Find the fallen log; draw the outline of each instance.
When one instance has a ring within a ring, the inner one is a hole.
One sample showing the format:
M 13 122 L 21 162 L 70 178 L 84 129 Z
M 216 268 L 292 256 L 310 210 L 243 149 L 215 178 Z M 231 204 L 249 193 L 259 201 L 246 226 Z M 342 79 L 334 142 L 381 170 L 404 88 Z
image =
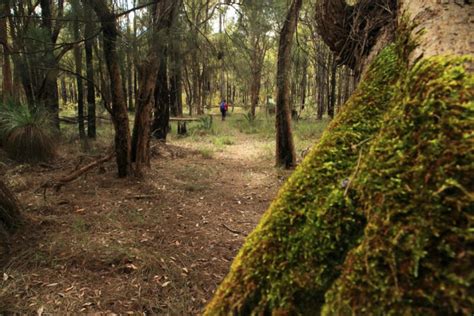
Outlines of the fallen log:
M 95 161 L 76 170 L 71 173 L 56 180 L 46 182 L 40 187 L 44 189 L 44 197 L 46 194 L 46 190 L 49 188 L 53 188 L 58 191 L 65 185 L 77 179 L 89 171 L 98 166 L 102 164 L 111 160 L 115 155 L 115 151 Z

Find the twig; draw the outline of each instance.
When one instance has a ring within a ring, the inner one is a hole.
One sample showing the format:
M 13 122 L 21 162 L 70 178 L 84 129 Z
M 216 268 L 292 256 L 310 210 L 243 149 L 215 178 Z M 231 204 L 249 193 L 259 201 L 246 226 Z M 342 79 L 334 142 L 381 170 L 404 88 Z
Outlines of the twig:
M 150 195 L 138 195 L 130 196 L 127 198 L 132 199 L 138 199 L 136 200 L 145 199 L 149 199 L 158 197 L 158 194 L 152 194 Z
M 244 235 L 246 235 L 243 232 L 235 230 L 229 227 L 225 224 L 222 223 L 222 226 L 229 231 L 235 234 Z
M 349 179 L 349 181 L 345 189 L 344 196 L 346 197 L 353 181 L 355 178 L 357 174 L 361 163 L 363 150 L 360 150 L 357 164 L 355 169 L 353 173 Z

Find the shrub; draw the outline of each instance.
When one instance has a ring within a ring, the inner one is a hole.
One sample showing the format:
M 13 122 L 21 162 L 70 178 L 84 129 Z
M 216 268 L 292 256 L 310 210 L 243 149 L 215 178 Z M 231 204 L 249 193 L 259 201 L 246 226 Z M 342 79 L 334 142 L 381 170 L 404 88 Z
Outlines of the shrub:
M 33 110 L 25 105 L 10 103 L 0 105 L 0 135 L 4 148 L 11 158 L 23 162 L 28 162 L 47 161 L 55 157 L 56 151 L 55 143 L 52 136 L 50 118 L 46 112 L 37 109 Z

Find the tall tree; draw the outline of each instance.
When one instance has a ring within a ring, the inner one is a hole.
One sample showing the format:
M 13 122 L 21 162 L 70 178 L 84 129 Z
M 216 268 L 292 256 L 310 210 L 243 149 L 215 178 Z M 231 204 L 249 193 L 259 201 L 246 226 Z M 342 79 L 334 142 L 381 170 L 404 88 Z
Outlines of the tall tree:
M 150 161 L 150 140 L 153 103 L 160 100 L 155 100 L 155 93 L 160 65 L 160 57 L 167 58 L 164 54 L 166 49 L 166 33 L 172 23 L 175 13 L 181 2 L 173 0 L 156 1 L 152 8 L 152 17 L 151 28 L 153 31 L 150 37 L 150 48 L 148 57 L 140 67 L 140 79 L 132 141 L 132 160 L 135 164 L 135 171 L 140 176 L 143 165 L 149 165 Z M 168 97 L 165 101 L 166 111 L 165 115 L 169 116 L 169 92 Z
M 104 55 L 110 79 L 110 86 L 112 101 L 111 113 L 115 131 L 115 151 L 119 177 L 125 177 L 130 174 L 131 168 L 131 141 L 127 105 L 122 88 L 122 80 L 120 71 L 119 58 L 117 48 L 117 39 L 119 35 L 116 15 L 109 9 L 106 0 L 83 0 L 83 3 L 92 7 L 99 19 L 102 26 Z
M 5 1 L 0 4 L 0 45 L 2 45 L 3 51 L 3 62 L 2 73 L 3 77 L 2 94 L 4 102 L 12 96 L 13 91 L 12 72 L 10 60 L 10 47 L 8 43 L 8 18 L 10 14 L 10 10 L 9 1 Z
M 288 75 L 291 64 L 291 51 L 293 42 L 293 38 L 296 30 L 299 14 L 302 4 L 302 0 L 293 0 L 289 9 L 280 34 L 278 54 L 277 77 L 277 88 L 276 121 L 276 165 L 288 168 L 296 166 L 296 157 L 291 126 L 291 115 L 289 97 L 289 77 Z
M 75 63 L 76 80 L 77 84 L 77 98 L 78 120 L 78 125 L 80 138 L 82 139 L 86 137 L 84 121 L 84 89 L 82 71 L 83 60 L 82 52 L 81 48 L 77 45 L 75 45 L 73 51 Z M 81 32 L 79 20 L 81 19 L 83 15 L 82 13 L 83 9 L 80 4 L 79 0 L 75 0 L 71 2 L 73 9 L 75 15 L 73 23 L 73 35 L 75 43 L 81 41 Z
M 87 131 L 89 139 L 90 138 L 96 139 L 96 111 L 94 67 L 93 60 L 93 47 L 94 39 L 93 35 L 94 29 L 94 22 L 92 21 L 92 17 L 93 13 L 89 5 L 84 5 L 84 9 L 85 15 L 87 19 L 86 21 L 84 34 L 85 40 L 85 53 L 86 65 L 87 87 L 87 108 L 88 120 L 87 118 L 88 126 Z
M 63 15 L 64 5 L 64 0 L 59 0 L 56 8 L 57 14 L 55 19 L 53 17 L 53 8 L 51 0 L 40 0 L 41 14 L 41 23 L 40 27 L 46 37 L 43 47 L 44 52 L 42 65 L 43 69 L 39 69 L 42 75 L 37 90 L 37 99 L 43 107 L 49 110 L 53 119 L 54 126 L 59 130 L 59 110 L 58 89 L 57 80 L 59 73 L 58 60 L 72 47 L 66 47 L 67 50 L 62 51 L 59 55 L 55 55 L 55 47 L 62 25 L 61 19 Z M 55 20 L 55 24 L 53 24 L 53 20 Z

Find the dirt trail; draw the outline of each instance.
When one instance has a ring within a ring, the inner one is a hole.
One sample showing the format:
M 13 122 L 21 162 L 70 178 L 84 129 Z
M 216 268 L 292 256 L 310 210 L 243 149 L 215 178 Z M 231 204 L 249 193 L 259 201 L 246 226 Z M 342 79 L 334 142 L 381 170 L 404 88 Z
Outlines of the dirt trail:
M 82 312 L 112 312 L 116 313 L 137 312 L 160 313 L 178 315 L 199 313 L 229 269 L 230 263 L 247 235 L 255 226 L 287 174 L 274 169 L 265 154 L 268 150 L 264 142 L 244 136 L 238 136 L 234 145 L 227 146 L 211 159 L 205 158 L 196 149 L 170 145 L 155 145 L 152 167 L 145 181 L 135 179 L 119 180 L 114 175 L 115 166 L 112 162 L 64 188 L 58 193 L 48 192 L 44 201 L 43 192 L 35 190 L 45 181 L 63 174 L 65 170 L 72 170 L 79 161 L 73 152 L 53 166 L 35 167 L 10 165 L 6 177 L 26 207 L 26 212 L 31 220 L 25 232 L 13 238 L 11 256 L 2 256 L 4 280 L 0 282 L 0 312 L 34 313 L 39 310 L 49 313 Z M 82 158 L 82 164 L 89 162 L 91 158 Z M 202 144 L 196 143 L 192 147 L 197 148 Z

